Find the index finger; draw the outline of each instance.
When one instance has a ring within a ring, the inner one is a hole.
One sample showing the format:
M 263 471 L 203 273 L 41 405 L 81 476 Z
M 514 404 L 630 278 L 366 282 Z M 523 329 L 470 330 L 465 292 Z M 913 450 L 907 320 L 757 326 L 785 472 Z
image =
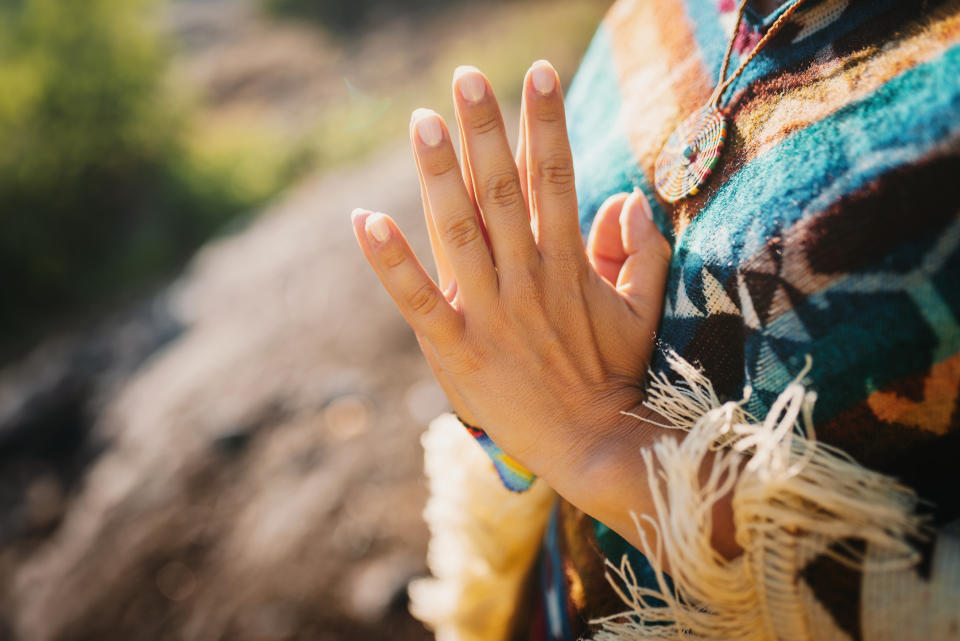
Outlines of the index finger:
M 462 317 L 450 304 L 419 262 L 400 231 L 392 220 L 384 214 L 358 209 L 352 213 L 353 229 L 361 249 L 410 326 L 436 346 L 450 345 L 458 339 L 463 327 Z

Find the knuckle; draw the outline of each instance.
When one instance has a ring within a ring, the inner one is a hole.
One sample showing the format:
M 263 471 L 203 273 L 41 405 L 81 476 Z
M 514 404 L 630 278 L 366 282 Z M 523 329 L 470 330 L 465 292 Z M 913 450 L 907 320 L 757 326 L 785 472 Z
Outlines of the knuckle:
M 549 253 L 552 270 L 558 274 L 561 279 L 566 280 L 573 276 L 580 276 L 587 272 L 587 263 L 583 249 L 557 248 Z
M 425 172 L 432 177 L 439 177 L 447 174 L 451 172 L 459 170 L 459 165 L 455 157 L 451 154 L 436 154 L 424 158 L 422 163 Z
M 430 284 L 424 284 L 418 288 L 408 296 L 407 302 L 411 310 L 423 315 L 429 314 L 440 303 L 440 296 L 436 289 Z
M 484 191 L 486 202 L 495 206 L 502 207 L 513 207 L 523 203 L 523 197 L 522 188 L 518 177 L 515 172 L 504 172 L 493 175 L 487 179 Z
M 527 281 L 518 284 L 517 291 L 517 295 L 523 306 L 519 308 L 521 310 L 521 318 L 528 323 L 531 319 L 529 312 L 531 309 L 540 310 L 544 308 L 545 304 L 544 293 L 543 289 L 534 283 Z
M 448 356 L 449 360 L 452 361 L 452 373 L 461 376 L 465 376 L 474 375 L 482 370 L 484 362 L 484 355 L 481 350 L 465 341 L 458 345 L 456 351 Z
M 381 262 L 388 268 L 392 269 L 397 267 L 404 263 L 406 259 L 406 253 L 404 252 L 402 247 L 395 243 L 389 243 L 380 250 L 380 254 Z
M 568 157 L 559 154 L 548 157 L 536 164 L 536 175 L 539 181 L 550 187 L 552 191 L 560 193 L 568 193 L 572 191 L 574 187 L 574 173 L 572 163 Z
M 479 225 L 477 221 L 476 216 L 473 212 L 458 215 L 450 219 L 444 227 L 444 236 L 447 242 L 452 246 L 458 248 L 464 247 L 478 240 L 481 235 Z
M 657 256 L 666 263 L 670 262 L 672 255 L 672 247 L 670 243 L 663 235 L 658 233 L 656 242 L 654 244 L 654 250 Z
M 500 126 L 500 118 L 498 113 L 491 111 L 480 113 L 471 119 L 470 126 L 474 133 L 481 135 L 497 130 Z
M 549 124 L 564 122 L 565 116 L 563 110 L 554 108 L 548 108 L 539 109 L 536 114 L 536 117 L 538 121 Z
M 513 296 L 518 305 L 514 306 L 515 311 L 519 311 L 521 316 L 525 317 L 530 309 L 536 309 L 542 307 L 545 301 L 545 292 L 539 267 L 532 265 L 518 266 L 513 275 Z

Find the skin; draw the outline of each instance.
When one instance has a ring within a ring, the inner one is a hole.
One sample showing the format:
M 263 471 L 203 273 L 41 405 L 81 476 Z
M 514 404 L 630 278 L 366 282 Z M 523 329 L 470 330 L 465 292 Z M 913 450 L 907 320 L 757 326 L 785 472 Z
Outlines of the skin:
M 642 193 L 613 195 L 599 210 L 585 248 L 580 235 L 572 159 L 566 130 L 562 92 L 556 73 L 546 61 L 536 62 L 525 77 L 518 156 L 512 157 L 498 104 L 487 79 L 472 66 L 455 71 L 453 92 L 463 164 L 458 163 L 449 129 L 435 112 L 417 109 L 411 122 L 411 141 L 418 169 L 428 231 L 438 276 L 434 283 L 395 224 L 387 215 L 360 209 L 353 212 L 353 228 L 362 251 L 418 338 L 422 351 L 456 412 L 468 422 L 483 427 L 500 447 L 548 483 L 569 502 L 612 528 L 637 547 L 642 539 L 629 513 L 653 514 L 641 450 L 663 437 L 680 438 L 677 432 L 661 429 L 623 414 L 629 412 L 645 416 L 643 385 L 661 312 L 671 248 L 653 222 L 650 206 Z M 715 508 L 714 546 L 726 557 L 736 556 L 729 500 Z

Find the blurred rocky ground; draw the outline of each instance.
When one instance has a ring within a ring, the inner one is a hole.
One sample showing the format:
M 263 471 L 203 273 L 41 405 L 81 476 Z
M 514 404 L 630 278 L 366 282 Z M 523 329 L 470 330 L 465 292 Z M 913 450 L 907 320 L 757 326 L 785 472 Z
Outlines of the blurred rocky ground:
M 420 515 L 425 498 L 418 436 L 428 419 L 445 409 L 445 401 L 418 352 L 416 343 L 354 246 L 347 214 L 359 202 L 392 212 L 409 229 L 421 229 L 418 191 L 407 150 L 395 147 L 359 168 L 341 170 L 308 180 L 243 231 L 205 247 L 182 278 L 153 299 L 92 329 L 47 340 L 22 362 L 5 367 L 0 380 L 1 576 L 5 638 L 37 640 L 100 639 L 420 639 L 428 636 L 405 612 L 405 584 L 424 570 L 426 534 Z M 422 252 L 424 234 L 412 234 Z
M 426 532 L 420 516 L 425 497 L 418 436 L 429 419 L 446 408 L 413 339 L 354 245 L 348 213 L 359 204 L 388 211 L 411 230 L 419 250 L 425 250 L 415 173 L 406 146 L 396 146 L 357 166 L 308 177 L 243 229 L 206 246 L 179 279 L 155 295 L 95 323 L 82 324 L 42 341 L 28 356 L 0 370 L 0 640 L 149 640 L 424 639 L 429 636 L 406 612 L 405 585 L 424 570 Z M 259 23 L 247 4 L 211 1 L 175 5 L 172 27 L 185 44 L 184 67 L 212 89 L 226 109 L 245 108 L 269 93 L 278 118 L 292 118 L 315 99 L 332 78 L 312 65 L 323 59 L 322 43 L 297 28 Z M 241 56 L 234 49 L 261 44 Z
M 425 572 L 426 529 L 420 516 L 426 497 L 419 436 L 428 421 L 447 408 L 413 337 L 355 246 L 348 215 L 356 205 L 387 211 L 406 229 L 417 252 L 428 255 L 414 166 L 405 144 L 393 143 L 359 164 L 311 174 L 240 228 L 204 246 L 181 276 L 153 295 L 99 319 L 73 322 L 0 371 L 0 640 L 39 641 L 263 641 L 369 639 L 414 640 L 431 638 L 406 610 L 406 583 Z M 403 77 L 429 56 L 428 37 L 413 24 L 396 23 L 361 42 L 334 45 L 304 25 L 264 20 L 248 0 L 175 0 L 166 21 L 180 49 L 177 70 L 202 89 L 213 118 L 254 113 L 304 136 L 334 92 Z M 374 47 L 381 52 L 359 65 L 343 59 L 352 46 Z M 467 6 L 459 19 L 475 26 L 478 8 Z M 402 49 L 404 69 L 390 52 Z

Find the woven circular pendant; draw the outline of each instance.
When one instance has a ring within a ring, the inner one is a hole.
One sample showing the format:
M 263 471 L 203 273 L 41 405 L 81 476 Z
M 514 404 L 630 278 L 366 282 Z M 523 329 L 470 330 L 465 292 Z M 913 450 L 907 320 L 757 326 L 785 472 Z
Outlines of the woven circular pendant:
M 657 158 L 655 168 L 655 185 L 658 192 L 665 201 L 672 203 L 697 193 L 716 165 L 722 152 L 726 134 L 726 119 L 719 109 L 711 105 L 707 105 L 691 115 L 679 125 L 669 137 Z

